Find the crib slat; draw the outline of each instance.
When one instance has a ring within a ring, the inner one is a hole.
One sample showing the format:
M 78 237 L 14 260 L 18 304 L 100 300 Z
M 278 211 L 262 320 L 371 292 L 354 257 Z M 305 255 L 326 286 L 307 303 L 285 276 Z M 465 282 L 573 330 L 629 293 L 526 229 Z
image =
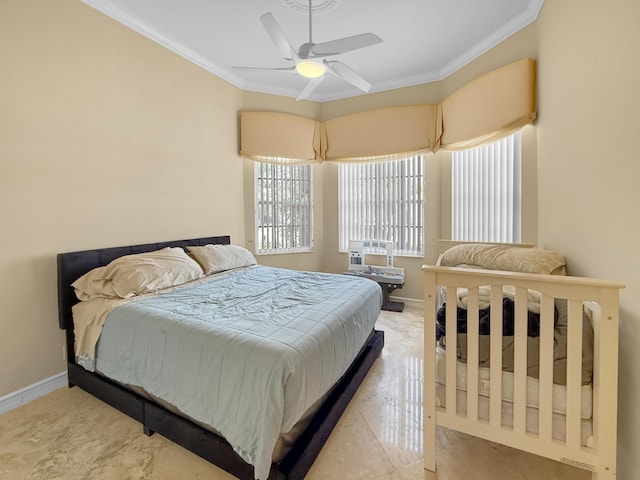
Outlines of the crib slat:
M 456 306 L 457 294 L 457 289 L 453 287 L 446 287 L 446 301 L 447 303 L 445 324 L 446 328 L 446 354 L 445 358 L 446 370 L 445 374 L 446 384 L 446 412 L 454 416 L 457 412 L 456 392 L 457 380 L 457 316 L 456 318 L 457 310 Z
M 593 402 L 593 409 L 594 435 L 596 439 L 596 447 L 600 454 L 601 468 L 615 473 L 616 461 L 617 416 L 618 366 L 618 350 L 619 312 L 618 308 L 619 296 L 619 290 L 608 289 L 603 291 L 599 307 L 594 313 L 593 323 L 594 329 L 594 363 L 593 386 L 594 395 Z
M 503 314 L 502 301 L 502 285 L 491 285 L 491 296 L 490 343 L 490 386 L 489 390 L 490 408 L 489 416 L 490 424 L 495 427 L 501 426 L 502 422 L 502 350 L 503 346 L 502 337 Z
M 478 288 L 470 288 L 468 291 L 468 297 L 467 340 L 467 417 L 471 420 L 476 421 L 478 417 L 478 367 L 479 359 L 478 355 L 479 351 L 479 292 Z
M 582 302 L 578 300 L 568 300 L 567 343 L 567 383 L 566 387 L 567 391 L 566 418 L 566 444 L 573 448 L 578 448 L 580 444 L 580 438 L 581 420 L 580 416 L 581 410 L 582 358 L 582 323 L 583 309 Z
M 424 332 L 424 367 L 423 398 L 424 406 L 423 410 L 424 428 L 424 468 L 434 472 L 436 468 L 435 456 L 436 452 L 436 372 L 436 362 L 427 360 L 436 358 L 436 308 L 439 289 L 436 288 L 435 273 L 431 272 L 424 272 L 424 315 L 425 319 Z
M 515 432 L 522 434 L 526 433 L 526 404 L 527 382 L 527 289 L 522 287 L 516 287 L 515 302 L 514 354 L 514 414 L 513 427 Z
M 540 360 L 539 367 L 539 437 L 546 441 L 551 442 L 552 438 L 553 374 L 554 323 L 554 298 L 547 295 L 542 295 L 540 306 L 540 349 L 539 356 Z

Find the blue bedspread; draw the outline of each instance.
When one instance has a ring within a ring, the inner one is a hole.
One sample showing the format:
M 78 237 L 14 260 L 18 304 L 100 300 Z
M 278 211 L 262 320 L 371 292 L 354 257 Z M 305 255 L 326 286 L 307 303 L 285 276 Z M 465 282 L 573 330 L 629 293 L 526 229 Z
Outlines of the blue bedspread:
M 107 316 L 97 347 L 97 370 L 109 377 L 124 383 L 138 386 L 170 403 L 186 414 L 220 431 L 244 460 L 254 465 L 256 479 L 267 479 L 271 463 L 271 456 L 279 434 L 290 430 L 304 412 L 330 388 L 346 371 L 374 326 L 381 307 L 382 293 L 377 283 L 363 278 L 256 266 L 197 285 L 129 303 L 118 307 Z

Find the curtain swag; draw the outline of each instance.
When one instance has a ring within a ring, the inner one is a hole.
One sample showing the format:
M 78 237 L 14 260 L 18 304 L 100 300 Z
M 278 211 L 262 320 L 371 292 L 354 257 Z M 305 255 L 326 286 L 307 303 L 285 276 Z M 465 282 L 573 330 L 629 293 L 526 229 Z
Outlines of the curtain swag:
M 472 148 L 507 136 L 536 120 L 535 73 L 535 59 L 526 58 L 490 72 L 468 83 L 436 105 L 427 104 L 384 108 L 346 115 L 322 122 L 290 114 L 275 112 L 240 112 L 241 145 L 240 155 L 251 160 L 272 163 L 313 163 L 325 161 L 344 162 L 365 162 L 394 160 L 421 152 L 435 152 L 441 149 L 451 151 Z

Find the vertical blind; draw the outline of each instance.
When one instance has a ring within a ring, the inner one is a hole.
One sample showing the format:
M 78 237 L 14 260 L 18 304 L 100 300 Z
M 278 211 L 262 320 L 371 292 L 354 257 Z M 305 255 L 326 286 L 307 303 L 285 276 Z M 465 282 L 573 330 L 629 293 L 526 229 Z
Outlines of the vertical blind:
M 308 251 L 312 249 L 313 236 L 312 231 L 312 188 L 311 165 L 270 164 L 255 162 L 256 240 L 256 253 L 260 254 Z
M 460 241 L 519 242 L 521 227 L 520 215 L 521 209 L 521 140 L 520 131 L 512 135 L 490 144 L 476 148 L 453 152 L 452 157 L 452 239 Z
M 343 163 L 338 166 L 339 182 L 339 251 L 347 251 L 349 240 L 379 240 L 394 242 L 394 253 L 402 255 L 423 255 L 423 155 L 414 155 L 403 160 L 374 163 Z

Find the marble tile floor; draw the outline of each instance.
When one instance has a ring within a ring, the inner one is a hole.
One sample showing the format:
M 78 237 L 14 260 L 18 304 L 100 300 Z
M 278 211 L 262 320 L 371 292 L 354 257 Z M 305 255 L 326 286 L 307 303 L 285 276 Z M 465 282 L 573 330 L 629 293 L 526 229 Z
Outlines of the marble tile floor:
M 438 430 L 437 474 L 423 470 L 422 435 L 422 369 L 423 353 L 422 310 L 406 306 L 404 313 L 382 312 L 377 327 L 385 331 L 386 339 L 385 349 L 347 409 L 307 476 L 307 480 L 447 480 L 470 479 L 477 480 L 501 478 L 507 480 L 588 480 L 591 473 L 582 470 L 442 428 Z M 153 480 L 234 480 L 232 476 L 158 435 L 146 437 L 138 423 L 77 388 L 63 388 L 0 416 L 0 480 L 132 480 L 136 479 Z

